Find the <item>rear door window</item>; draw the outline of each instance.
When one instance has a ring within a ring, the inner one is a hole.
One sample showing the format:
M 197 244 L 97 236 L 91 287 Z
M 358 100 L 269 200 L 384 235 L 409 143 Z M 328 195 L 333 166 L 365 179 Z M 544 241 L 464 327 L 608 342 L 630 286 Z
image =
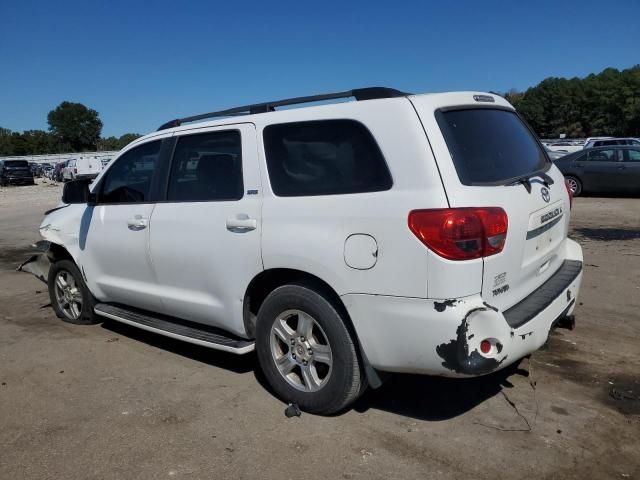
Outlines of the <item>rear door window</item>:
M 372 135 L 364 125 L 355 120 L 333 120 L 311 121 L 271 125 L 265 128 L 263 133 L 268 171 L 273 192 L 278 196 L 306 196 L 348 194 L 389 190 L 392 185 L 392 179 L 382 154 Z
M 533 134 L 514 112 L 500 109 L 477 109 L 461 109 L 440 111 L 436 112 L 436 118 L 442 132 L 461 183 L 467 185 L 497 184 L 541 171 L 545 170 L 549 164 L 543 151 Z
M 626 161 L 636 162 L 640 163 L 640 150 L 630 149 L 625 153 L 627 153 L 627 157 Z

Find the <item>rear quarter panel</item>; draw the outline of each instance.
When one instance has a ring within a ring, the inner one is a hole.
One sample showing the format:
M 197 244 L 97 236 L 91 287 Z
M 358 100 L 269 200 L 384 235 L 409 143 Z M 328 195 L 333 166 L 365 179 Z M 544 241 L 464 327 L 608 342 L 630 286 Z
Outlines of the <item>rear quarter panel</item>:
M 286 268 L 301 270 L 315 275 L 331 285 L 338 294 L 359 293 L 422 297 L 427 297 L 428 251 L 409 230 L 407 224 L 408 213 L 413 209 L 446 207 L 447 203 L 437 169 L 422 127 L 409 101 L 405 98 L 348 103 L 305 109 L 276 112 L 268 115 L 269 123 L 260 123 L 259 116 L 254 117 L 257 124 L 262 181 L 264 191 L 262 252 L 265 269 Z M 392 190 L 357 194 L 298 197 L 277 197 L 271 189 L 262 139 L 262 130 L 269 124 L 321 119 L 352 119 L 360 122 L 368 128 L 376 140 L 388 165 L 393 181 Z M 347 266 L 344 256 L 345 242 L 350 235 L 359 233 L 374 236 L 378 248 L 376 265 L 369 269 L 360 270 Z

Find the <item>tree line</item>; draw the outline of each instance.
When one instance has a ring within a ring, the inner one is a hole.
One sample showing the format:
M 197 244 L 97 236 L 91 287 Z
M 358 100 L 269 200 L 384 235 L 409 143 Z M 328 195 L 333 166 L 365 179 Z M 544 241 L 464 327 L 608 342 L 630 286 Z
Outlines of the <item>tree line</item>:
M 128 133 L 118 137 L 113 136 L 105 138 L 101 137 L 103 124 L 97 111 L 91 109 L 80 103 L 74 103 L 65 101 L 48 113 L 47 119 L 49 126 L 49 131 L 39 130 L 28 130 L 21 132 L 14 132 L 8 129 L 0 127 L 0 156 L 13 156 L 79 152 L 90 151 L 104 151 L 119 150 L 140 136 L 139 134 Z
M 504 95 L 507 100 L 511 102 L 541 138 L 555 138 L 564 133 L 569 137 L 614 136 L 640 136 L 640 64 L 631 68 L 620 71 L 613 68 L 608 68 L 597 74 L 591 74 L 584 78 L 573 78 L 569 79 L 550 77 L 523 92 L 512 90 Z

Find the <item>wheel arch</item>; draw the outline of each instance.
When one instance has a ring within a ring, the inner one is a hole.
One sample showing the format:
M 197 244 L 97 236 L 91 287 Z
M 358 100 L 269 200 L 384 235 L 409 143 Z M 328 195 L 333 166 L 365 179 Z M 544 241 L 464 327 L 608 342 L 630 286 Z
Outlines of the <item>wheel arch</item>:
M 281 286 L 294 283 L 301 283 L 309 285 L 328 299 L 345 320 L 346 326 L 356 343 L 359 356 L 362 362 L 369 385 L 373 388 L 379 387 L 383 381 L 379 373 L 371 366 L 361 345 L 356 331 L 347 309 L 339 295 L 327 282 L 316 275 L 301 270 L 286 268 L 273 268 L 261 272 L 252 279 L 246 290 L 243 303 L 243 320 L 246 333 L 251 338 L 255 338 L 255 330 L 257 315 L 260 307 L 268 295 L 275 289 Z
M 337 293 L 327 282 L 316 275 L 300 270 L 288 268 L 273 268 L 262 271 L 253 278 L 246 289 L 243 302 L 243 321 L 247 335 L 253 338 L 255 335 L 255 324 L 258 312 L 260 307 L 268 295 L 275 289 L 281 286 L 293 283 L 307 283 L 327 296 L 334 306 L 342 313 L 351 325 L 351 320 L 345 306 Z
M 42 240 L 35 243 L 34 248 L 42 253 L 34 255 L 29 259 L 18 267 L 18 270 L 32 274 L 45 283 L 47 283 L 48 274 L 50 269 L 53 264 L 61 260 L 68 260 L 74 263 L 84 276 L 84 272 L 74 257 L 67 248 L 60 244 L 46 240 Z
M 581 189 L 581 193 L 585 193 L 585 184 L 581 176 L 573 171 L 568 172 L 563 174 L 564 178 L 570 177 L 574 178 L 579 182 Z

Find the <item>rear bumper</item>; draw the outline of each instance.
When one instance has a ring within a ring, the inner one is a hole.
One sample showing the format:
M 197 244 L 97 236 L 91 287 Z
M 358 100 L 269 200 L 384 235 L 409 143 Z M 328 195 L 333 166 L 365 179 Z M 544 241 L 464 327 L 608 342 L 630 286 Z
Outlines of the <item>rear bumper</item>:
M 2 177 L 2 180 L 8 184 L 17 185 L 25 185 L 29 184 L 30 185 L 34 183 L 34 178 L 33 176 L 27 177 L 19 176 L 4 176 L 6 177 Z
M 87 174 L 76 174 L 74 178 L 75 180 L 90 179 L 94 179 L 97 177 L 98 173 L 91 173 Z
M 342 297 L 351 317 L 364 353 L 372 367 L 382 371 L 419 373 L 448 376 L 474 376 L 486 374 L 503 368 L 540 348 L 546 342 L 550 330 L 559 319 L 571 314 L 576 304 L 582 278 L 582 250 L 577 243 L 567 239 L 565 266 L 572 268 L 569 276 L 563 267 L 524 301 L 503 312 L 486 303 L 479 294 L 463 298 L 442 300 L 351 294 Z M 480 352 L 480 341 L 489 339 L 493 346 L 487 355 Z

